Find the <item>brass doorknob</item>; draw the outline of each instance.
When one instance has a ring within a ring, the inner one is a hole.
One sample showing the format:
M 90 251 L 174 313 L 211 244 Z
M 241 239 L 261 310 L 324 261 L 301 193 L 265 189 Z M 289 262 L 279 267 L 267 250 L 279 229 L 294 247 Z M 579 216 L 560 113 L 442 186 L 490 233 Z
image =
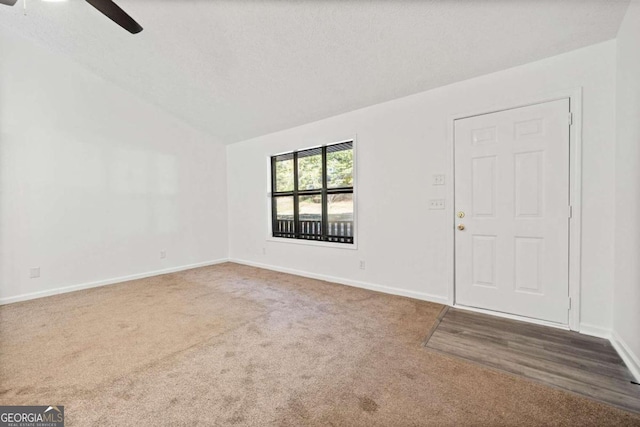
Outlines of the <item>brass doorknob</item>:
M 461 231 L 465 229 L 465 228 L 464 224 L 458 224 L 457 228 Z

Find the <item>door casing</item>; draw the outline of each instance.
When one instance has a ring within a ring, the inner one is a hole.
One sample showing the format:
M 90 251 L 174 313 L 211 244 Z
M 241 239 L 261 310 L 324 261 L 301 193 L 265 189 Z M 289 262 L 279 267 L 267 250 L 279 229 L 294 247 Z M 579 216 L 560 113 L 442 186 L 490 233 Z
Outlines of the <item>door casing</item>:
M 447 199 L 451 201 L 444 209 L 450 220 L 449 224 L 451 231 L 449 241 L 449 274 L 451 278 L 448 295 L 448 304 L 452 306 L 538 324 L 579 331 L 580 309 L 581 259 L 581 238 L 582 144 L 582 86 L 577 88 L 561 91 L 542 96 L 508 102 L 464 113 L 457 114 L 450 116 L 447 128 L 447 138 L 449 146 L 449 160 L 452 185 L 447 188 L 448 194 Z M 455 214 L 454 210 L 455 190 L 455 121 L 461 119 L 513 109 L 567 98 L 569 99 L 572 122 L 570 128 L 569 147 L 569 181 L 570 203 L 572 207 L 572 215 L 569 221 L 569 296 L 571 300 L 568 326 L 519 316 L 456 305 L 455 296 Z

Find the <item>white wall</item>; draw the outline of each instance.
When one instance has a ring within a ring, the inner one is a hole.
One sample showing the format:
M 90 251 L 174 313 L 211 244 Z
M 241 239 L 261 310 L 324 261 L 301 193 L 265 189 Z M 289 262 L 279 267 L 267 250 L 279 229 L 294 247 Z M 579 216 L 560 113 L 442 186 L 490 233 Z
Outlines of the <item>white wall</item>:
M 319 275 L 332 276 L 346 282 L 390 288 L 393 292 L 445 302 L 453 279 L 452 264 L 453 242 L 451 211 L 428 211 L 428 199 L 445 197 L 448 208 L 452 205 L 449 188 L 431 186 L 432 174 L 444 173 L 448 183 L 452 178 L 451 148 L 448 139 L 449 118 L 455 114 L 517 104 L 562 90 L 583 86 L 583 202 L 582 325 L 592 333 L 610 330 L 612 317 L 613 247 L 614 199 L 615 87 L 615 40 L 526 65 L 422 93 L 229 146 L 228 153 L 230 258 Z M 270 154 L 345 139 L 357 133 L 358 181 L 358 250 L 337 249 L 267 241 L 267 159 Z M 359 270 L 359 260 L 366 260 L 366 270 Z
M 614 321 L 613 327 L 614 337 L 624 348 L 632 362 L 627 364 L 635 368 L 636 376 L 640 377 L 640 224 L 638 220 L 640 216 L 640 0 L 632 0 L 619 32 L 617 40 L 617 111 L 616 182 L 615 258 Z
M 88 284 L 227 257 L 226 149 L 161 110 L 110 84 L 63 57 L 54 55 L 5 30 L 0 30 L 0 303 L 53 293 L 59 288 Z M 30 267 L 41 267 L 41 278 L 29 279 Z M 167 259 L 160 259 L 159 250 L 167 250 Z

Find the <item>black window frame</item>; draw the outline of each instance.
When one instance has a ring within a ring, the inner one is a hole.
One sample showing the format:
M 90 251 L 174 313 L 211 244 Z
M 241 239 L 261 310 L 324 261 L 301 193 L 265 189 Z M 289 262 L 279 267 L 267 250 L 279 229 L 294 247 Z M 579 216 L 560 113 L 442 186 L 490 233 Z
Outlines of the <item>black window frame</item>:
M 354 140 L 346 140 L 339 142 L 325 145 L 318 147 L 297 150 L 272 156 L 270 164 L 271 168 L 271 235 L 275 238 L 280 238 L 344 244 L 355 244 L 355 213 L 356 209 L 354 192 L 355 180 L 355 147 Z M 336 147 L 335 151 L 341 151 L 340 147 L 349 146 L 352 151 L 353 160 L 352 175 L 352 186 L 348 187 L 329 188 L 327 172 L 327 153 L 332 151 L 332 147 Z M 322 184 L 321 188 L 309 190 L 299 190 L 298 162 L 300 153 L 305 154 L 309 152 L 313 153 L 308 155 L 316 155 L 321 154 L 322 174 Z M 352 194 L 353 200 L 353 220 L 329 223 L 328 216 L 329 195 Z M 299 198 L 306 196 L 317 196 L 321 196 L 322 213 L 320 221 L 300 221 Z M 292 191 L 276 191 L 276 162 L 289 159 L 293 159 L 293 181 L 294 187 Z M 277 199 L 281 197 L 293 197 L 293 217 L 292 224 L 283 224 L 283 220 L 277 220 Z

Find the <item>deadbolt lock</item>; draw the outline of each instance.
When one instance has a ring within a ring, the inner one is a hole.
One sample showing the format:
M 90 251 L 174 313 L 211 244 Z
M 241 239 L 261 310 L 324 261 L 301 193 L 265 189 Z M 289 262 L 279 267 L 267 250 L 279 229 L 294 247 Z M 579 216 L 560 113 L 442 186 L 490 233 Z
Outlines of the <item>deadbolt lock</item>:
M 461 231 L 465 229 L 465 228 L 464 224 L 458 224 L 457 228 Z
M 463 211 L 459 211 L 457 214 L 458 219 L 459 218 L 463 218 L 465 217 L 465 213 Z

